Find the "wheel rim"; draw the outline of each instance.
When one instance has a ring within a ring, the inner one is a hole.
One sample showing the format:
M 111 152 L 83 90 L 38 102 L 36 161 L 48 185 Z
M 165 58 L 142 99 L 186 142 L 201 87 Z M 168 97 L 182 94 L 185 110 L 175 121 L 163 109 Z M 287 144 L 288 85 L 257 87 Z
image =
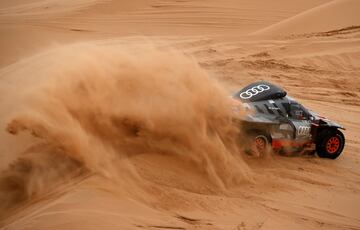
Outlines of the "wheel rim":
M 332 137 L 327 141 L 326 146 L 326 150 L 329 154 L 333 154 L 337 152 L 340 147 L 340 138 L 335 136 L 333 137 Z
M 264 137 L 260 136 L 257 136 L 255 139 L 255 145 L 257 149 L 257 150 L 262 151 L 266 148 L 266 139 L 265 141 Z

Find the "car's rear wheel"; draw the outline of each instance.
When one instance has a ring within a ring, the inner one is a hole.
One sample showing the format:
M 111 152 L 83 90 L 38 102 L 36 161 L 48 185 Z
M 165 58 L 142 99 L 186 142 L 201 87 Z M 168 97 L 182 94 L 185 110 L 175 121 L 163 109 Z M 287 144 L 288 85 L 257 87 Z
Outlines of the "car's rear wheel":
M 336 129 L 326 129 L 321 132 L 317 141 L 316 146 L 317 155 L 322 158 L 336 159 L 342 152 L 345 144 L 345 140 L 344 136 L 342 132 Z
M 249 142 L 248 147 L 246 151 L 252 155 L 252 156 L 261 157 L 266 156 L 269 151 L 270 143 L 271 143 L 270 140 L 269 136 L 265 133 L 257 130 L 253 130 L 249 132 Z

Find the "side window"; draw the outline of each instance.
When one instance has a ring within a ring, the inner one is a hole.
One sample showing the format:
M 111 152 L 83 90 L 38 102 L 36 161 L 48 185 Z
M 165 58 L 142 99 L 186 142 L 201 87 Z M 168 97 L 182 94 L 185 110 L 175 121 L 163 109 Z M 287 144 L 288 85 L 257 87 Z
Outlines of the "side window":
M 297 104 L 291 104 L 290 107 L 290 117 L 294 119 L 303 120 L 305 120 L 309 118 L 309 115 L 307 111 L 301 105 Z

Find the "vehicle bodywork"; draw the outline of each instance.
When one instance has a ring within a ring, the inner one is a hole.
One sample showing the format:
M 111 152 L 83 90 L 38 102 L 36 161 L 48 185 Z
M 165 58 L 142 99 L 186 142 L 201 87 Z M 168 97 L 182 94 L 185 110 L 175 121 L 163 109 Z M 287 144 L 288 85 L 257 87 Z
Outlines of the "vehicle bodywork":
M 339 140 L 343 139 L 336 154 L 327 158 L 335 158 L 341 153 L 345 143 L 344 135 L 338 130 L 345 128 L 340 125 L 307 109 L 295 100 L 287 95 L 286 91 L 275 85 L 265 81 L 261 81 L 250 84 L 239 91 L 232 96 L 234 103 L 234 110 L 244 109 L 248 111 L 247 115 L 241 117 L 240 122 L 242 130 L 246 133 L 256 132 L 260 132 L 267 136 L 268 141 L 271 143 L 273 149 L 277 151 L 302 151 L 315 152 L 321 141 L 323 141 L 318 139 L 326 132 L 335 132 L 340 133 Z M 328 145 L 330 150 L 330 143 Z

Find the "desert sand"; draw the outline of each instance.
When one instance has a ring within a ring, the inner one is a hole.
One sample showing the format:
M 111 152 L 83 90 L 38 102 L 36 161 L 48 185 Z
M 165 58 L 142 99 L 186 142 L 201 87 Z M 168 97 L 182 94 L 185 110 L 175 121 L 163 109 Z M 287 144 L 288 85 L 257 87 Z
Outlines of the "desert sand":
M 275 0 L 271 1 L 249 0 L 200 1 L 150 0 L 117 1 L 112 0 L 8 0 L 0 3 L 0 230 L 41 229 L 231 229 L 238 230 L 269 229 L 360 229 L 360 0 Z M 267 158 L 250 158 L 242 153 L 241 131 L 231 122 L 232 113 L 227 96 L 249 83 L 257 80 L 266 80 L 282 86 L 292 96 L 311 109 L 345 126 L 346 148 L 337 160 L 322 159 L 315 156 L 281 157 L 275 154 Z

